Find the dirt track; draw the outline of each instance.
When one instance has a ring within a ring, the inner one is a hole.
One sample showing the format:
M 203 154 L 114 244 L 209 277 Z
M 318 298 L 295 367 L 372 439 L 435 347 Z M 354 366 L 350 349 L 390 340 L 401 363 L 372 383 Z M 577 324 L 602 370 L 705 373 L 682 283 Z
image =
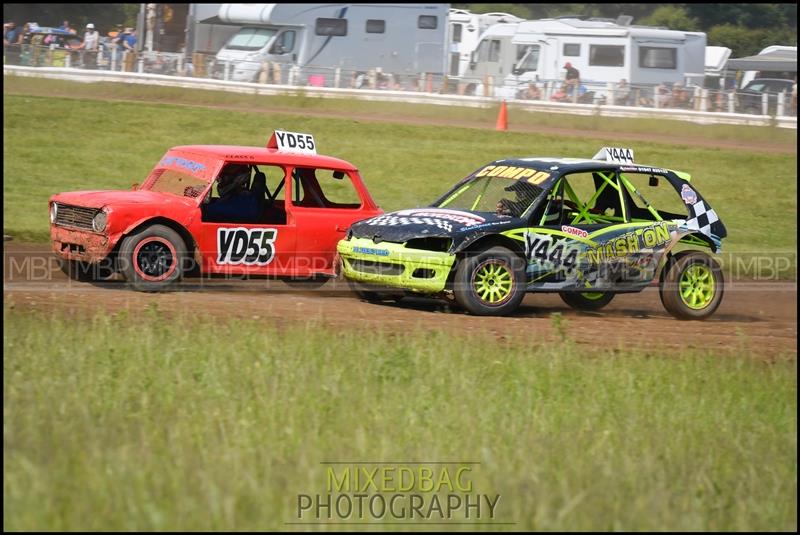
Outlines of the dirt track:
M 559 313 L 563 316 L 566 334 L 580 344 L 612 348 L 655 347 L 713 349 L 719 352 L 742 350 L 765 359 L 784 353 L 797 357 L 797 286 L 795 282 L 738 282 L 728 284 L 722 304 L 712 318 L 703 322 L 681 322 L 668 315 L 660 303 L 657 288 L 651 287 L 638 294 L 620 295 L 600 313 L 574 312 L 554 294 L 527 295 L 521 308 L 513 317 L 493 318 L 470 316 L 442 301 L 408 297 L 398 303 L 372 304 L 360 301 L 341 283 L 333 280 L 319 289 L 296 289 L 281 281 L 253 280 L 186 280 L 175 292 L 156 294 L 135 293 L 120 282 L 91 284 L 70 281 L 57 269 L 54 256 L 40 251 L 45 247 L 5 242 L 4 247 L 4 300 L 18 308 L 68 311 L 79 317 L 101 310 L 112 312 L 127 310 L 134 314 L 154 303 L 165 312 L 189 311 L 194 313 L 262 319 L 270 324 L 287 325 L 311 321 L 333 326 L 403 332 L 416 327 L 457 332 L 483 332 L 504 338 L 521 335 L 552 340 L 559 337 L 552 314 Z

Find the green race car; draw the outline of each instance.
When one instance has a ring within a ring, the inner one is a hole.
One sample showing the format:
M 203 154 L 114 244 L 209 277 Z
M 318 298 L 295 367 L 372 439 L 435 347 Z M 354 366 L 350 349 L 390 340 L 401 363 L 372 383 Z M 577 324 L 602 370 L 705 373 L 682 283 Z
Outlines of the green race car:
M 468 175 L 429 207 L 385 213 L 353 224 L 337 247 L 344 276 L 355 284 L 362 297 L 380 299 L 388 287 L 418 294 L 450 297 L 468 311 L 478 315 L 504 315 L 514 312 L 527 292 L 558 292 L 566 303 L 579 310 L 597 310 L 608 304 L 616 294 L 640 291 L 657 280 L 663 305 L 674 316 L 681 319 L 705 319 L 721 304 L 724 281 L 719 263 L 701 248 L 719 252 L 727 232 L 718 215 L 693 186 L 687 173 L 634 163 L 631 149 L 604 148 L 592 159 L 538 157 L 497 160 Z

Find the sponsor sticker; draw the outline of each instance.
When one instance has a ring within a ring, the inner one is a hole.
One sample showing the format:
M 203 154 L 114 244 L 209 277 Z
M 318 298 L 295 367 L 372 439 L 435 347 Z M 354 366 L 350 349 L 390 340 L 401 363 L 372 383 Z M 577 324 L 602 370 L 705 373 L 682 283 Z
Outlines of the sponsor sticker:
M 389 256 L 390 253 L 389 250 L 383 249 L 377 249 L 365 247 L 357 246 L 353 246 L 353 252 L 357 253 L 374 255 L 381 256 Z
M 687 184 L 683 184 L 681 191 L 681 197 L 685 204 L 690 205 L 694 205 L 697 201 L 697 193 Z
M 273 228 L 250 229 L 242 227 L 235 228 L 219 228 L 217 235 L 217 263 L 231 265 L 252 265 L 263 266 L 269 264 L 275 257 L 275 241 L 277 237 L 277 229 Z
M 585 238 L 588 236 L 588 232 L 582 229 L 577 228 L 572 226 L 562 225 L 561 230 L 566 233 Z

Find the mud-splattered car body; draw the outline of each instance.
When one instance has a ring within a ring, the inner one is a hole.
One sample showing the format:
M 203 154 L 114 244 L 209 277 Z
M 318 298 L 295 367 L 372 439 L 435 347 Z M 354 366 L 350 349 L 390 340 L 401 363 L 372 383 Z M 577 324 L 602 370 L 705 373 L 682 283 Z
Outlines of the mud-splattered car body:
M 64 261 L 65 271 L 75 278 L 90 280 L 99 276 L 98 267 L 121 272 L 139 289 L 156 290 L 164 288 L 187 273 L 220 273 L 238 275 L 272 275 L 291 278 L 331 277 L 336 275 L 335 246 L 352 222 L 381 213 L 369 194 L 355 166 L 343 160 L 316 154 L 313 138 L 305 134 L 275 132 L 266 147 L 203 145 L 173 147 L 160 159 L 141 186 L 129 191 L 79 191 L 55 194 L 49 199 L 52 249 Z M 252 216 L 211 216 L 210 208 L 221 201 L 217 193 L 217 184 L 223 168 L 231 165 L 249 169 L 245 194 L 257 205 Z M 288 134 L 294 137 L 296 151 L 280 142 Z M 299 150 L 298 140 L 311 149 Z

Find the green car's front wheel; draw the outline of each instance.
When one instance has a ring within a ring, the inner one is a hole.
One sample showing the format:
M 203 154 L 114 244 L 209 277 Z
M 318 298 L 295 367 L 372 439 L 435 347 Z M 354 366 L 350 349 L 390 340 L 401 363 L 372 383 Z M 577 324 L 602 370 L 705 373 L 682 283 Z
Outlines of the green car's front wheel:
M 706 319 L 718 308 L 723 296 L 724 282 L 722 272 L 718 262 L 708 255 L 699 251 L 678 253 L 666 267 L 659 286 L 662 303 L 668 312 L 678 319 L 691 320 L 699 320 Z
M 563 301 L 573 309 L 584 311 L 593 311 L 601 309 L 610 303 L 614 297 L 614 293 L 608 292 L 560 292 L 560 296 Z
M 507 248 L 499 246 L 495 246 L 475 254 L 466 256 L 459 261 L 453 285 L 454 296 L 459 305 L 474 315 L 506 315 L 517 309 L 524 297 L 526 280 L 523 260 Z

